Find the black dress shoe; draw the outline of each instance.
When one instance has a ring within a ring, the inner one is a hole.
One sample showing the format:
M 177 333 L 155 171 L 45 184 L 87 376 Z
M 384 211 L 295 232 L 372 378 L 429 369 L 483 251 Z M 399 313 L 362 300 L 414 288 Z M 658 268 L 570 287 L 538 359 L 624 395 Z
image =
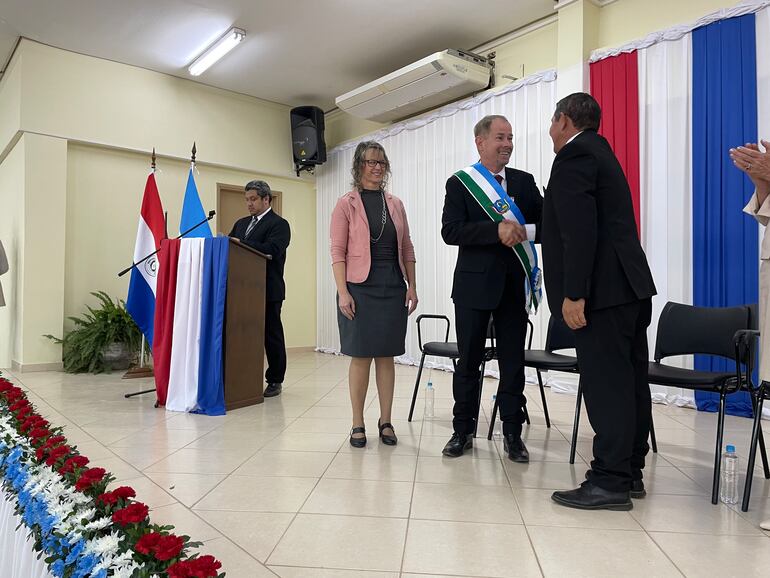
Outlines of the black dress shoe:
M 379 436 L 382 442 L 386 445 L 395 446 L 397 443 L 397 439 L 393 425 L 387 422 L 381 424 L 379 418 L 378 421 Z M 383 434 L 383 430 L 390 429 L 394 432 L 392 435 Z
M 632 480 L 632 485 L 629 494 L 632 499 L 644 499 L 647 494 L 644 484 L 642 479 Z M 591 470 L 587 470 L 585 474 L 585 479 L 590 481 Z
M 513 434 L 508 434 L 504 436 L 504 449 L 511 461 L 518 463 L 529 463 L 529 454 L 525 445 L 520 436 L 517 436 Z
M 361 433 L 365 434 L 365 427 L 353 427 L 351 430 L 349 442 L 350 442 L 350 445 L 356 448 L 362 448 L 366 446 L 367 440 L 366 436 L 360 437 L 353 437 L 353 434 Z
M 464 450 L 473 448 L 473 438 L 472 434 L 461 434 L 454 432 L 452 436 L 443 449 L 442 454 L 448 457 L 458 457 L 463 456 Z
M 282 391 L 282 383 L 269 383 L 263 394 L 265 398 L 266 397 L 272 397 L 280 395 Z
M 552 494 L 552 500 L 561 505 L 573 508 L 589 510 L 605 509 L 619 511 L 627 511 L 633 509 L 633 504 L 629 496 L 629 492 L 613 492 L 605 490 L 586 480 L 581 486 L 576 489 L 567 491 L 557 491 Z

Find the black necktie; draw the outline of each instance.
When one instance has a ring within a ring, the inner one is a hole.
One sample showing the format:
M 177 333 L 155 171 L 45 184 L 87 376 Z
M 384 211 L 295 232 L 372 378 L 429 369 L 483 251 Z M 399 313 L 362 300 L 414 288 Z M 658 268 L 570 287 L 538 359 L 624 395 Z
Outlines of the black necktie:
M 503 181 L 503 177 L 501 175 L 497 174 L 495 174 L 494 177 L 501 186 L 502 186 Z

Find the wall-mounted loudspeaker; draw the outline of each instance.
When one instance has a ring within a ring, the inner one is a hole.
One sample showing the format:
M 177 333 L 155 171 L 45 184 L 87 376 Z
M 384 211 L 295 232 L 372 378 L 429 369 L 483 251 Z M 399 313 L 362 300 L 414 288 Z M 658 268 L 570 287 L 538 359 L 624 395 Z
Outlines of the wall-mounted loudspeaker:
M 313 106 L 294 107 L 290 113 L 293 156 L 297 176 L 303 170 L 313 171 L 314 167 L 326 162 L 326 148 L 324 138 L 324 113 L 320 108 Z

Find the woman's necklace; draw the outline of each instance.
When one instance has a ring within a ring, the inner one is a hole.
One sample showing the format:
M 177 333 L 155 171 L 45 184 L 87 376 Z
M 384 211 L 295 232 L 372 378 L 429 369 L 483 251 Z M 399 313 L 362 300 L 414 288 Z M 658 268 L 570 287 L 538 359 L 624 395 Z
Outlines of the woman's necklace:
M 387 212 L 384 194 L 384 191 L 380 191 L 381 193 L 382 204 L 381 225 L 381 230 L 376 238 L 370 237 L 370 242 L 375 245 L 380 239 L 382 237 L 387 219 Z

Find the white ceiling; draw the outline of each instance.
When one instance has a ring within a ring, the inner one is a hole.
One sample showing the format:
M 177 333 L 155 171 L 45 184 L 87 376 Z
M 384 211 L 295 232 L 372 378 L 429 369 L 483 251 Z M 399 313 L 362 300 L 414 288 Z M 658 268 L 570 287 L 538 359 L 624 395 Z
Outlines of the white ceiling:
M 328 110 L 333 107 L 335 97 L 441 49 L 449 48 L 470 49 L 554 12 L 554 0 L 212 0 L 0 0 L 0 67 L 5 65 L 19 35 L 56 47 L 187 78 L 186 66 L 203 50 L 233 25 L 247 30 L 246 41 L 196 80 L 210 85 L 293 106 L 313 104 Z

